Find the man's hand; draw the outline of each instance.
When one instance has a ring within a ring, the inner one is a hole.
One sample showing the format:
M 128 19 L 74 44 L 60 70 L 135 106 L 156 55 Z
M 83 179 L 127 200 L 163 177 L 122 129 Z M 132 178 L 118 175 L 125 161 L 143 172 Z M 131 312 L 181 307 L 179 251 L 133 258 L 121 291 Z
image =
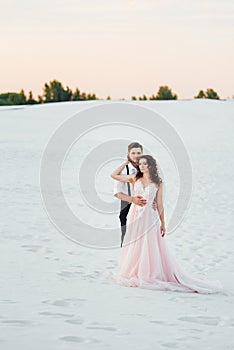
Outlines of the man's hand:
M 156 212 L 157 208 L 157 203 L 155 199 L 152 204 L 152 207 Z
M 142 206 L 146 205 L 147 201 L 147 200 L 143 198 L 144 197 L 139 195 L 137 196 L 132 197 L 133 199 L 132 198 L 132 203 L 136 204 L 137 205 Z

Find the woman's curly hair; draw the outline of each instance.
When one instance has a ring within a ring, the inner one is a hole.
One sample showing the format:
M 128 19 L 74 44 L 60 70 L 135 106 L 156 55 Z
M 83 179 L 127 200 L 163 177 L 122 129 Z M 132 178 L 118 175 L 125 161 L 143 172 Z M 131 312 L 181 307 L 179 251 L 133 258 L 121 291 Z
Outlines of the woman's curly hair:
M 150 177 L 152 182 L 159 186 L 162 182 L 163 182 L 161 177 L 159 175 L 157 164 L 156 160 L 150 155 L 141 155 L 138 159 L 138 163 L 139 164 L 140 159 L 146 159 L 149 170 Z M 143 174 L 140 170 L 139 165 L 138 165 L 137 166 L 136 180 L 137 180 L 143 176 Z

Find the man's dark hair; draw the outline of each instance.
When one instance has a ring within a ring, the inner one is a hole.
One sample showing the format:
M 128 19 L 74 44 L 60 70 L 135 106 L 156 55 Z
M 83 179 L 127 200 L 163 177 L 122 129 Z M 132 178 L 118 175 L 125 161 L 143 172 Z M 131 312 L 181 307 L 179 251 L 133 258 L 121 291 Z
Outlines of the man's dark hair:
M 132 142 L 132 143 L 128 145 L 128 151 L 129 153 L 131 149 L 134 148 L 141 148 L 142 153 L 143 151 L 143 147 L 140 143 L 136 142 Z

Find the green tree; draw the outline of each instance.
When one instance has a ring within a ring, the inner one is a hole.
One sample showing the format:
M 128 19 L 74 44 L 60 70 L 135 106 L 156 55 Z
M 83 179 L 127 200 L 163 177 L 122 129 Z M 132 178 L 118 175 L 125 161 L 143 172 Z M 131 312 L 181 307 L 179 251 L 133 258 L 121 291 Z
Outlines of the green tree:
M 44 84 L 43 93 L 43 97 L 42 97 L 44 102 L 51 102 L 52 100 L 51 94 L 51 90 L 48 84 L 46 83 Z
M 81 99 L 80 92 L 80 91 L 77 87 L 76 89 L 72 96 L 72 100 L 75 101 L 80 100 Z
M 30 89 L 29 94 L 27 101 L 27 104 L 34 104 L 39 103 L 33 98 L 33 94 L 31 90 Z
M 139 97 L 139 100 L 147 100 L 147 96 L 145 95 L 141 96 L 143 97 Z
M 85 92 L 82 92 L 80 96 L 81 98 L 79 99 L 83 100 L 87 100 L 87 97 Z
M 87 99 L 90 100 L 97 100 L 97 98 L 95 94 L 90 94 L 90 92 L 87 96 Z
M 21 89 L 19 93 L 13 92 L 9 92 L 0 94 L 0 105 L 22 105 L 26 104 L 26 96 L 23 89 Z
M 207 88 L 205 92 L 202 90 L 199 91 L 199 92 L 195 98 L 200 98 L 215 99 L 220 99 L 220 98 L 217 93 L 218 92 L 216 92 L 211 88 Z
M 160 86 L 159 88 L 156 96 L 154 95 L 153 95 L 148 99 L 153 100 L 174 100 L 178 98 L 176 94 L 173 94 L 170 88 L 166 85 L 167 86 Z
M 62 84 L 62 83 L 56 80 L 52 80 L 54 81 L 50 81 L 49 84 L 45 83 L 44 85 L 43 92 L 44 102 L 48 103 L 49 102 L 54 102 L 67 101 L 71 100 L 72 94 L 72 90 L 67 86 L 65 90 Z
M 198 95 L 193 98 L 206 98 L 206 95 L 204 91 L 202 90 L 200 90 L 198 94 L 196 94 Z
M 43 103 L 43 96 L 39 95 L 38 96 L 38 103 Z
M 206 98 L 213 99 L 220 99 L 220 98 L 217 93 L 218 92 L 215 92 L 212 88 L 208 88 L 206 91 Z

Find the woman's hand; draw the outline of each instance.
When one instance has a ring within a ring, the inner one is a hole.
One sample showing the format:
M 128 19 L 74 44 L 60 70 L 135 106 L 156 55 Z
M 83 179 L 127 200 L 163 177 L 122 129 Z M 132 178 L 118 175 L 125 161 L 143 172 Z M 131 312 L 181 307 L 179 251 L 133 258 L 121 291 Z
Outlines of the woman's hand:
M 165 223 L 161 223 L 161 227 L 160 228 L 162 237 L 164 237 L 165 233 L 166 235 L 166 230 Z

